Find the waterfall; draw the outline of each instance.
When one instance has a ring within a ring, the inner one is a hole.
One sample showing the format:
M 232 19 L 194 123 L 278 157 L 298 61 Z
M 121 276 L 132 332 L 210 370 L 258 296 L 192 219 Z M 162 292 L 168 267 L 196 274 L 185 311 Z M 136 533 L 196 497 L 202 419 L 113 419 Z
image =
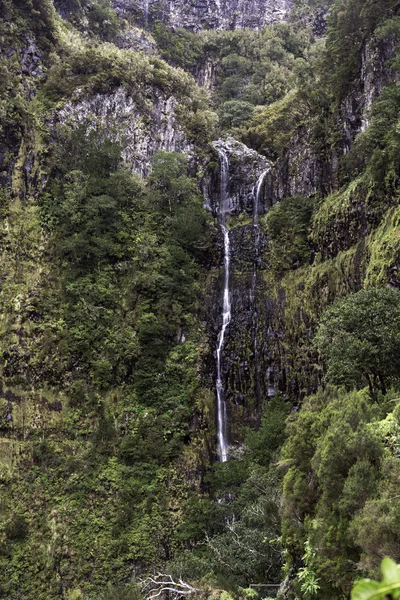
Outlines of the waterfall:
M 250 297 L 252 303 L 254 299 L 254 295 L 256 280 L 256 275 L 258 258 L 259 252 L 260 230 L 258 220 L 258 216 L 260 200 L 262 192 L 262 188 L 265 178 L 269 171 L 269 169 L 262 172 L 257 181 L 252 191 L 253 195 L 253 224 L 255 232 L 255 242 L 254 246 L 255 250 L 255 257 L 251 290 L 250 291 Z
M 148 26 L 149 22 L 149 0 L 144 0 L 144 20 L 145 26 Z
M 253 208 L 253 225 L 258 228 L 258 221 L 259 203 L 261 195 L 263 185 L 265 178 L 269 171 L 269 169 L 265 169 L 259 177 L 253 189 L 253 197 L 254 201 Z
M 226 215 L 229 209 L 228 182 L 229 184 L 229 161 L 227 153 L 222 149 L 218 149 L 220 160 L 220 198 L 219 217 L 220 225 L 224 240 L 224 274 L 222 326 L 218 336 L 217 345 L 217 375 L 216 386 L 218 418 L 218 445 L 220 458 L 221 462 L 226 462 L 228 457 L 227 413 L 225 397 L 225 391 L 222 379 L 222 361 L 226 332 L 231 320 L 231 306 L 229 288 L 230 264 L 230 246 L 229 231 L 226 225 Z
M 253 343 L 255 372 L 255 387 L 254 392 L 258 402 L 260 400 L 259 379 L 258 345 L 257 335 L 258 331 L 258 323 L 257 304 L 253 305 L 255 297 L 257 274 L 257 269 L 259 258 L 260 226 L 259 228 L 258 217 L 259 207 L 264 180 L 270 169 L 267 169 L 262 172 L 253 188 L 253 225 L 255 233 L 255 238 L 254 245 L 255 255 L 250 293 L 250 300 L 252 307 L 252 315 L 254 335 Z
M 229 453 L 228 434 L 228 409 L 226 401 L 226 382 L 224 381 L 223 364 L 228 331 L 231 320 L 230 275 L 231 243 L 230 232 L 227 226 L 227 215 L 232 212 L 236 214 L 239 210 L 246 210 L 250 193 L 253 198 L 253 223 L 255 235 L 254 247 L 255 254 L 253 279 L 250 288 L 251 303 L 253 306 L 252 315 L 254 335 L 254 352 L 256 369 L 258 369 L 257 342 L 257 335 L 258 319 L 256 303 L 253 303 L 256 286 L 257 268 L 259 260 L 260 228 L 258 222 L 258 214 L 263 194 L 265 178 L 270 168 L 267 161 L 255 152 L 232 138 L 224 140 L 218 140 L 212 144 L 219 154 L 220 172 L 220 192 L 217 212 L 220 229 L 223 237 L 224 263 L 222 309 L 222 324 L 218 334 L 216 353 L 217 364 L 216 375 L 218 454 L 221 462 L 227 462 Z M 242 161 L 235 165 L 235 181 L 239 178 L 243 185 L 234 187 L 233 195 L 230 194 L 230 155 L 243 157 Z M 257 373 L 255 379 L 256 383 L 255 396 L 260 399 L 260 391 L 258 387 L 259 377 Z M 264 168 L 253 187 L 250 182 L 255 172 L 259 173 Z M 206 205 L 212 206 L 205 193 Z

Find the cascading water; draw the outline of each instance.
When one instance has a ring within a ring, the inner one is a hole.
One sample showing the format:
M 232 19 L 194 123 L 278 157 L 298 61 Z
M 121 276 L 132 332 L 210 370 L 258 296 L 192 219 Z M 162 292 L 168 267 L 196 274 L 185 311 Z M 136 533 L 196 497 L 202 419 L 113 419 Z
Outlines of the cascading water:
M 145 26 L 148 26 L 149 22 L 149 0 L 144 0 L 144 7 L 143 5 L 144 13 L 144 20 Z
M 265 178 L 269 171 L 269 168 L 260 175 L 253 189 L 253 224 L 255 232 L 255 242 L 254 246 L 255 252 L 255 257 L 251 290 L 249 295 L 252 303 L 254 299 L 255 286 L 256 282 L 256 275 L 259 251 L 260 231 L 258 220 L 259 206 L 262 190 L 263 185 Z
M 214 208 L 218 202 L 217 212 L 224 245 L 224 264 L 222 310 L 222 324 L 218 334 L 216 352 L 216 377 L 218 452 L 220 461 L 225 463 L 229 458 L 228 409 L 226 399 L 226 384 L 223 368 L 227 338 L 232 317 L 231 312 L 230 280 L 231 274 L 231 247 L 232 239 L 227 224 L 227 215 L 231 213 L 236 214 L 240 211 L 247 210 L 249 196 L 252 195 L 253 205 L 253 227 L 255 236 L 254 245 L 255 252 L 253 281 L 250 287 L 252 330 L 254 334 L 254 350 L 255 368 L 259 370 L 257 334 L 258 323 L 257 304 L 254 300 L 254 295 L 256 288 L 257 269 L 259 261 L 260 229 L 258 222 L 258 213 L 260 209 L 266 175 L 269 171 L 268 163 L 258 154 L 231 138 L 215 141 L 212 146 L 218 151 L 220 167 L 220 190 L 219 201 L 215 202 L 212 193 L 206 186 L 205 200 L 206 206 Z M 255 394 L 258 399 L 262 397 L 259 388 L 260 375 L 257 370 L 255 378 Z M 234 177 L 231 187 L 230 170 L 231 172 L 230 156 L 235 156 L 235 170 Z M 258 178 L 254 186 L 249 184 L 256 171 Z M 238 228 L 239 235 L 242 230 Z
M 253 225 L 258 228 L 258 221 L 259 203 L 261 196 L 262 188 L 265 178 L 269 171 L 268 169 L 261 174 L 256 183 L 253 189 L 254 204 L 253 205 Z
M 259 207 L 262 191 L 264 181 L 269 169 L 266 169 L 259 177 L 253 189 L 253 225 L 255 232 L 255 240 L 254 245 L 255 255 L 252 280 L 250 292 L 250 299 L 252 307 L 252 313 L 254 337 L 254 347 L 255 383 L 255 387 L 254 392 L 258 402 L 260 398 L 259 379 L 258 341 L 257 339 L 258 323 L 257 304 L 253 305 L 255 297 L 257 274 L 257 269 L 259 258 L 260 226 L 259 228 L 258 217 Z
M 217 375 L 216 386 L 218 418 L 218 444 L 219 454 L 221 462 L 227 462 L 228 456 L 227 410 L 225 398 L 225 391 L 222 376 L 222 361 L 226 332 L 231 320 L 231 307 L 229 287 L 230 265 L 230 246 L 229 231 L 226 225 L 226 216 L 229 209 L 228 182 L 229 184 L 229 161 L 227 153 L 222 149 L 218 149 L 220 160 L 220 197 L 219 218 L 221 230 L 224 238 L 224 277 L 223 300 L 223 313 L 222 326 L 218 336 L 217 347 Z

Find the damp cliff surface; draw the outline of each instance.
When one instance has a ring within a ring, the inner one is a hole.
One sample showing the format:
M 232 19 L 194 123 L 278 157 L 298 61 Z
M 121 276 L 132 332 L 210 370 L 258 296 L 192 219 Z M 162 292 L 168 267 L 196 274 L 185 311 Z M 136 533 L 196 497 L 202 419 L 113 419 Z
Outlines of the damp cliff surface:
M 118 15 L 126 17 L 132 16 L 140 19 L 143 24 L 158 20 L 174 27 L 183 27 L 191 31 L 196 32 L 202 29 L 225 29 L 229 30 L 243 28 L 261 29 L 264 25 L 284 21 L 287 17 L 292 4 L 291 0 L 265 0 L 261 1 L 253 0 L 205 0 L 201 2 L 174 0 L 160 0 L 156 1 L 148 0 L 141 1 L 135 0 L 113 0 L 112 3 Z
M 215 290 L 213 296 L 212 324 L 214 331 L 211 339 L 216 339 L 217 383 L 222 389 L 226 426 L 226 436 L 234 447 L 242 438 L 245 425 L 257 423 L 268 398 L 279 385 L 280 371 L 276 351 L 273 358 L 280 333 L 273 331 L 271 327 L 274 302 L 268 297 L 263 280 L 263 272 L 266 267 L 265 258 L 267 250 L 264 217 L 271 205 L 271 199 L 268 195 L 272 166 L 266 159 L 232 138 L 227 138 L 212 142 L 217 154 L 217 162 L 209 162 L 201 183 L 207 207 L 220 223 L 219 244 L 222 255 L 222 287 Z M 229 321 L 224 325 L 226 308 L 225 296 L 229 293 Z
M 204 174 L 200 183 L 206 205 L 211 211 L 213 215 L 217 215 L 219 210 L 220 196 L 221 191 L 220 164 L 217 153 L 223 151 L 227 158 L 227 203 L 226 214 L 231 215 L 253 215 L 255 199 L 255 187 L 261 175 L 271 169 L 271 164 L 267 159 L 255 151 L 231 137 L 212 142 L 215 151 L 204 168 Z M 272 200 L 266 195 L 267 185 L 265 181 L 259 197 L 258 213 L 262 214 L 266 212 Z

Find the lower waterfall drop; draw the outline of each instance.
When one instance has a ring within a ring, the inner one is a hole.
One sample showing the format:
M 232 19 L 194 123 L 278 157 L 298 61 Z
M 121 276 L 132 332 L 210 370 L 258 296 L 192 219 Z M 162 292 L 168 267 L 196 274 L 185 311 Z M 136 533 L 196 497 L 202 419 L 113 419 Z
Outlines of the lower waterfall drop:
M 222 361 L 226 332 L 231 320 L 231 307 L 229 287 L 230 265 L 230 246 L 229 231 L 226 225 L 226 215 L 229 209 L 228 187 L 229 177 L 229 162 L 227 154 L 221 149 L 218 149 L 221 167 L 220 176 L 220 204 L 219 219 L 221 228 L 224 238 L 224 277 L 222 326 L 218 336 L 217 347 L 217 375 L 216 386 L 218 418 L 218 445 L 220 460 L 222 462 L 226 462 L 228 458 L 227 408 L 225 398 L 225 391 L 222 378 Z

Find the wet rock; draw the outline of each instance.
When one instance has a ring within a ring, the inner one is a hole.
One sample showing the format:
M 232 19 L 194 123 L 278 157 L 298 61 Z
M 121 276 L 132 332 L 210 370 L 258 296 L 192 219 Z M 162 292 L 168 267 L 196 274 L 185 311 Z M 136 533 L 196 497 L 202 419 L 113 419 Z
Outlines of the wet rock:
M 141 24 L 146 24 L 159 20 L 173 27 L 183 27 L 194 32 L 204 29 L 225 29 L 229 30 L 246 28 L 261 29 L 264 25 L 283 21 L 287 19 L 292 4 L 292 0 L 265 0 L 261 2 L 256 0 L 112 0 L 112 4 L 118 15 L 122 17 L 132 16 Z
M 227 154 L 229 165 L 229 181 L 227 190 L 229 206 L 227 211 L 231 215 L 237 215 L 241 213 L 252 215 L 254 210 L 255 194 L 255 188 L 261 175 L 271 169 L 271 163 L 264 157 L 233 138 L 229 137 L 215 141 L 212 145 L 215 151 L 206 168 L 201 183 L 201 187 L 205 200 L 206 205 L 215 217 L 218 213 L 220 197 L 220 162 L 219 153 L 223 152 Z M 266 182 L 261 191 L 258 210 L 261 214 L 267 211 L 273 200 L 265 194 L 268 188 Z

